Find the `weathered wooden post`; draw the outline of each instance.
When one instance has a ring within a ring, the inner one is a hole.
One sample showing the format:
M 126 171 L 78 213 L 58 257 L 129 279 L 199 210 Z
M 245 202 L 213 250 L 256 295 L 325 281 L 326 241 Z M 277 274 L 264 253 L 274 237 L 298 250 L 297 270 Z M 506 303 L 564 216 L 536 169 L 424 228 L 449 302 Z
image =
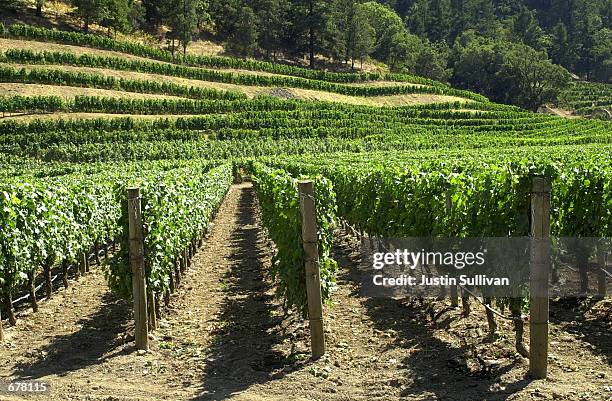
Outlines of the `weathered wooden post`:
M 65 258 L 62 262 L 62 277 L 64 288 L 67 289 L 69 288 L 68 275 L 68 260 L 66 259 Z
M 81 276 L 84 276 L 86 272 L 87 268 L 87 257 L 86 252 L 82 252 L 80 255 L 80 262 L 79 267 Z
M 132 274 L 133 293 L 134 303 L 135 335 L 136 348 L 140 350 L 148 350 L 148 327 L 147 304 L 147 296 L 145 276 L 144 247 L 143 227 L 141 211 L 141 197 L 139 188 L 128 188 L 128 195 L 129 240 L 129 255 Z
M 35 272 L 36 271 L 32 270 L 27 273 L 28 277 L 28 286 L 29 298 L 31 306 L 33 312 L 37 312 L 38 310 L 38 306 L 35 289 Z
M 2 324 L 2 320 L 1 311 L 0 312 L 0 343 L 4 341 L 4 337 Z
M 309 323 L 311 338 L 311 344 L 312 358 L 316 359 L 324 355 L 325 351 L 324 326 L 319 264 L 318 253 L 317 227 L 316 222 L 316 210 L 314 194 L 314 187 L 312 181 L 303 181 L 298 184 L 300 207 L 302 218 L 302 232 L 305 266 L 306 283 L 308 303 Z
M 51 272 L 51 269 L 53 264 L 53 260 L 52 258 L 48 258 L 43 264 L 43 270 L 45 282 L 45 286 L 46 298 L 47 300 L 51 299 L 52 295 L 53 287 Z
M 537 379 L 544 379 L 547 375 L 548 337 L 549 304 L 548 293 L 550 265 L 550 209 L 551 185 L 545 178 L 535 177 L 533 183 L 531 201 L 531 238 L 530 273 L 530 367 L 530 375 Z
M 75 280 L 77 280 L 78 281 L 80 277 L 80 263 L 79 261 L 75 261 Z
M 603 299 L 607 296 L 606 280 L 607 280 L 605 268 L 606 268 L 606 256 L 607 248 L 605 247 L 604 240 L 600 240 L 597 250 L 598 266 L 598 297 Z
M 458 308 L 458 286 L 450 284 L 450 292 L 451 308 Z M 453 208 L 452 199 L 451 195 L 449 190 L 445 190 L 445 209 L 447 215 L 451 213 Z
M 154 331 L 158 328 L 156 312 L 156 300 L 155 295 L 152 290 L 149 289 L 147 292 L 148 312 L 148 326 L 150 331 Z

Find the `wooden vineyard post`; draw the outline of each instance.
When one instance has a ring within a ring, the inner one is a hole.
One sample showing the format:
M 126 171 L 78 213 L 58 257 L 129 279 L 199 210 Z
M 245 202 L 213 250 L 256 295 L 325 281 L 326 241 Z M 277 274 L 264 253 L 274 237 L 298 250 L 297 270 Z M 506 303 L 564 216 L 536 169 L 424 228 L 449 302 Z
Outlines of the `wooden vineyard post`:
M 597 251 L 597 255 L 598 263 L 597 261 L 598 269 L 598 297 L 602 299 L 606 297 L 607 293 L 606 282 L 606 253 L 607 249 L 604 244 L 604 240 L 600 240 Z
M 68 261 L 69 260 L 65 259 L 62 262 L 62 278 L 63 284 L 65 289 L 68 289 L 69 285 L 68 278 Z
M 87 256 L 85 252 L 82 252 L 80 255 L 80 261 L 79 268 L 81 276 L 84 276 L 86 272 L 87 268 Z
M 48 260 L 44 263 L 43 271 L 44 269 L 45 286 L 46 300 L 50 300 L 52 296 L 53 286 L 52 280 L 51 273 L 52 262 Z
M 148 299 L 147 297 L 148 303 L 148 326 L 150 331 L 154 331 L 158 328 L 156 312 L 156 301 L 155 294 L 151 290 L 147 291 Z
M 309 323 L 311 338 L 311 344 L 312 358 L 316 359 L 324 355 L 325 351 L 323 312 L 319 265 L 315 201 L 314 196 L 314 187 L 312 181 L 301 181 L 298 185 L 302 223 L 302 232 L 305 266 L 306 283 L 308 304 Z
M 128 193 L 129 242 L 129 256 L 132 273 L 133 294 L 134 302 L 135 336 L 136 348 L 140 350 L 148 350 L 148 327 L 147 304 L 147 296 L 145 276 L 144 248 L 143 227 L 141 211 L 141 197 L 139 188 L 129 188 Z
M 550 265 L 550 203 L 551 187 L 549 182 L 544 178 L 534 177 L 531 200 L 531 237 L 530 274 L 530 353 L 529 370 L 532 377 L 538 379 L 544 379 L 547 375 L 548 337 L 549 304 L 548 293 Z
M 450 284 L 450 290 L 451 308 L 458 308 L 458 286 Z M 449 190 L 445 190 L 445 209 L 447 215 L 451 213 L 453 208 L 452 202 L 452 198 Z

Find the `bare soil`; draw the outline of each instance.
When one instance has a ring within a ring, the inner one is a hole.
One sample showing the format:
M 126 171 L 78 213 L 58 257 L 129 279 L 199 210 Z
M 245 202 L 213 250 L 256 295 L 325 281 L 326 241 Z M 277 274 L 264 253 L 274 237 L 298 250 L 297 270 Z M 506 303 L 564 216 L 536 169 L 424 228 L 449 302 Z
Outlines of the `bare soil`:
M 151 335 L 151 351 L 142 355 L 134 351 L 130 305 L 108 293 L 101 268 L 93 268 L 91 273 L 41 304 L 39 313 L 22 313 L 17 326 L 5 329 L 7 340 L 0 348 L 0 376 L 10 381 L 36 379 L 50 382 L 51 392 L 44 395 L 0 395 L 0 400 L 209 400 L 272 401 L 289 400 L 531 400 L 548 399 L 571 400 L 612 400 L 611 301 L 572 303 L 552 302 L 551 325 L 550 376 L 548 380 L 532 381 L 526 375 L 529 363 L 513 351 L 511 326 L 499 320 L 500 338 L 487 341 L 485 313 L 474 301 L 471 316 L 461 319 L 460 310 L 450 309 L 447 302 L 364 298 L 360 293 L 358 242 L 340 231 L 334 253 L 341 266 L 333 306 L 325 307 L 327 355 L 314 363 L 308 359 L 309 346 L 307 326 L 299 316 L 285 313 L 275 294 L 269 272 L 274 249 L 261 226 L 256 199 L 250 183 L 233 186 L 219 212 L 180 289 L 172 297 L 159 329 Z

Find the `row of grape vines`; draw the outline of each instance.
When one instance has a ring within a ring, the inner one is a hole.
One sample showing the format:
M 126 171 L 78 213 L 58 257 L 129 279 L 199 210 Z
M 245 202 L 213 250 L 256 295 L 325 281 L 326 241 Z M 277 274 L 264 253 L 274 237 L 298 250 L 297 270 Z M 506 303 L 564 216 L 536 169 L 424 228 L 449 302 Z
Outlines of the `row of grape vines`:
M 333 222 L 336 216 L 355 232 L 371 238 L 444 238 L 527 237 L 530 233 L 530 197 L 533 177 L 544 177 L 552 183 L 552 199 L 551 232 L 553 236 L 610 238 L 612 234 L 612 153 L 610 148 L 564 147 L 516 148 L 503 150 L 406 153 L 371 153 L 365 158 L 357 154 L 331 154 L 323 158 L 313 155 L 301 155 L 258 159 L 267 167 L 252 168 L 256 183 L 259 169 L 283 183 L 302 176 L 317 177 L 323 181 L 322 190 L 326 195 L 332 189 L 337 207 L 336 215 L 321 201 L 323 218 Z M 528 306 L 529 296 L 528 287 L 522 287 L 522 297 L 493 297 L 485 295 L 483 301 L 491 334 L 496 335 L 497 325 L 491 305 L 510 310 L 515 327 L 517 351 L 526 357 L 528 353 L 523 345 L 523 312 Z M 281 196 L 262 200 L 263 213 L 282 214 L 292 203 L 296 188 L 275 189 Z M 277 231 L 284 233 L 281 242 L 294 225 L 286 222 L 280 229 L 272 225 L 271 232 Z M 496 265 L 496 272 L 517 270 L 512 259 L 505 266 Z M 469 303 L 464 302 L 464 313 L 469 315 Z M 326 282 L 333 282 L 333 278 L 326 277 Z M 464 292 L 464 301 L 469 294 Z
M 27 284 L 34 309 L 37 302 L 32 283 L 40 271 L 44 272 L 47 288 L 51 287 L 49 271 L 55 266 L 61 266 L 66 286 L 68 268 L 89 257 L 92 252 L 111 242 L 120 246 L 108 262 L 105 272 L 110 289 L 127 298 L 131 298 L 131 277 L 127 241 L 127 186 L 141 186 L 145 229 L 146 280 L 152 296 L 158 298 L 175 289 L 180 281 L 180 275 L 195 249 L 195 243 L 201 239 L 232 181 L 233 173 L 231 162 L 219 165 L 203 160 L 194 161 L 125 163 L 81 165 L 47 165 L 34 168 L 36 175 L 21 174 L 4 178 L 0 184 L 0 219 L 4 232 L 0 239 L 0 278 L 3 301 L 11 323 L 15 322 L 12 303 L 13 294 Z
M 598 109 L 606 109 L 612 113 L 612 84 L 589 82 L 574 82 L 565 90 L 561 93 L 558 102 L 561 106 L 575 110 L 578 115 L 587 115 Z
M 85 72 L 75 72 L 58 69 L 35 69 L 4 67 L 0 67 L 0 82 L 13 83 L 54 85 L 91 88 L 150 94 L 154 94 L 184 97 L 194 99 L 223 99 L 227 100 L 246 99 L 246 95 L 238 92 L 227 91 L 156 81 L 118 78 Z
M 298 192 L 298 178 L 308 178 L 313 180 L 317 189 L 315 195 L 317 207 L 317 215 L 319 262 L 322 296 L 323 301 L 329 300 L 335 286 L 335 277 L 337 270 L 337 264 L 330 256 L 333 240 L 333 232 L 336 225 L 336 205 L 335 194 L 329 180 L 320 176 L 294 178 L 284 170 L 271 168 L 256 162 L 252 162 L 245 166 L 252 178 L 261 210 L 263 223 L 276 246 L 276 254 L 273 260 L 272 275 L 276 279 L 278 295 L 285 300 L 287 306 L 307 315 L 307 296 L 304 263 L 305 258 L 302 246 L 302 220 Z

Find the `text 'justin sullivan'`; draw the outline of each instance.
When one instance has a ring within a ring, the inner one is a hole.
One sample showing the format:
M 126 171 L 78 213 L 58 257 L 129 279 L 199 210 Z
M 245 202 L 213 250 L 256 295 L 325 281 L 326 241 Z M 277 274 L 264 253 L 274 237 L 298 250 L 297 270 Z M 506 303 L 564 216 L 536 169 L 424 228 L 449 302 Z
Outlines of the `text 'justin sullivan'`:
M 382 275 L 373 275 L 373 281 L 374 285 L 379 286 L 446 286 L 451 285 L 474 286 L 510 286 L 510 279 L 506 277 L 489 277 L 485 275 L 476 275 L 472 276 L 462 275 L 458 277 L 449 277 L 448 275 L 440 276 L 433 276 L 421 275 L 420 278 L 416 276 L 411 276 L 403 274 L 395 277 L 385 277 Z

